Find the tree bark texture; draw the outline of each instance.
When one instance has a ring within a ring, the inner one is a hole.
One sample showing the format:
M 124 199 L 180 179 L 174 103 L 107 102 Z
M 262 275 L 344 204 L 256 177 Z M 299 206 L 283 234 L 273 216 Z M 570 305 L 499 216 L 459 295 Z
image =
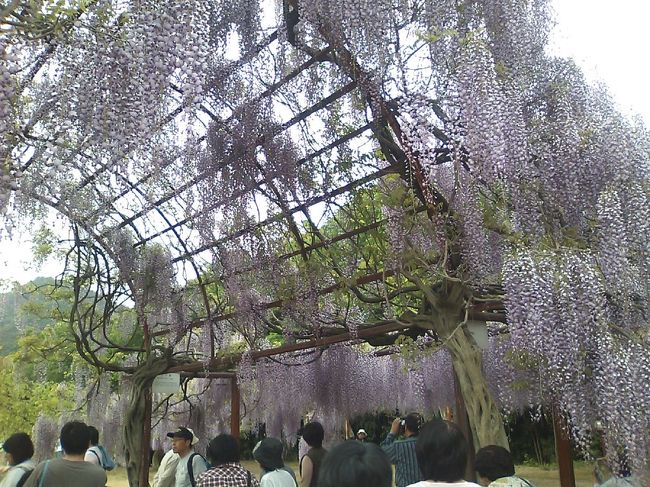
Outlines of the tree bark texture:
M 481 350 L 474 344 L 472 339 L 463 327 L 451 336 L 446 345 L 451 354 L 453 366 L 457 376 L 461 392 L 463 396 L 474 439 L 474 445 L 477 450 L 488 445 L 498 445 L 509 449 L 508 440 L 506 435 L 502 417 L 498 408 L 489 390 L 482 368 L 482 357 Z
M 475 450 L 492 444 L 509 448 L 508 441 L 500 411 L 492 396 L 483 372 L 482 353 L 464 325 L 461 324 L 466 311 L 468 292 L 461 282 L 447 281 L 427 293 L 427 305 L 423 311 L 431 314 L 432 327 L 443 341 L 451 356 L 454 369 L 464 401 L 473 435 Z
M 146 410 L 147 401 L 146 397 L 154 379 L 158 375 L 165 372 L 170 365 L 168 359 L 152 357 L 140 366 L 137 371 L 133 374 L 129 407 L 128 407 L 123 427 L 124 449 L 128 479 L 130 487 L 148 487 L 141 483 L 141 468 L 148 468 L 148 462 L 142 462 L 143 456 L 144 422 L 148 416 Z

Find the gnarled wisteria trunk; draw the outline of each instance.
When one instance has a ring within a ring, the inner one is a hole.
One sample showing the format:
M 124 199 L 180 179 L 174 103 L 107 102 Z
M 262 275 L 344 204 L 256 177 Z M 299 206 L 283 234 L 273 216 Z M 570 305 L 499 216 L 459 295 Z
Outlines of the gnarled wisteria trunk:
M 464 400 L 474 441 L 474 445 L 476 449 L 493 444 L 508 448 L 508 442 L 499 408 L 491 394 L 483 369 L 482 352 L 468 334 L 461 318 L 465 313 L 468 290 L 462 283 L 447 279 L 440 285 L 426 293 L 428 306 L 424 309 L 430 316 L 431 326 L 437 333 L 450 353 L 454 370 L 458 379 L 460 390 Z
M 132 382 L 129 406 L 124 420 L 123 431 L 124 450 L 129 486 L 134 487 L 145 487 L 141 483 L 142 474 L 141 470 L 142 464 L 144 436 L 144 423 L 151 418 L 146 408 L 151 406 L 146 396 L 155 377 L 165 371 L 169 366 L 169 361 L 165 358 L 150 357 L 132 376 Z M 147 446 L 146 456 L 148 460 L 149 454 Z M 146 468 L 149 463 L 145 463 Z
M 474 439 L 474 444 L 477 449 L 489 445 L 497 445 L 508 448 L 508 441 L 500 411 L 491 394 L 483 371 L 481 350 L 473 343 L 473 339 L 467 336 L 467 332 L 461 328 L 448 339 L 446 346 L 451 355 L 453 367 L 456 374 L 467 411 Z

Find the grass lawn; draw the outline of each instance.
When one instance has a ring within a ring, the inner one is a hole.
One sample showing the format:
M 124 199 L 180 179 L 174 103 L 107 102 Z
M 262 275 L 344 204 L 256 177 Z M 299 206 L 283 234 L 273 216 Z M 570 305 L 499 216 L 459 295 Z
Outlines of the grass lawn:
M 544 467 L 518 466 L 516 470 L 518 474 L 532 482 L 537 487 L 559 487 L 559 474 L 556 466 Z M 577 487 L 592 487 L 594 482 L 592 472 L 592 465 L 587 463 L 579 462 L 575 462 L 574 467 Z M 112 472 L 108 472 L 109 481 L 108 487 L 128 487 L 128 483 L 125 469 L 119 468 Z M 256 462 L 250 461 L 243 461 L 244 466 L 259 476 L 260 469 Z M 297 462 L 289 462 L 289 465 L 297 472 Z M 153 470 L 149 480 L 153 481 Z

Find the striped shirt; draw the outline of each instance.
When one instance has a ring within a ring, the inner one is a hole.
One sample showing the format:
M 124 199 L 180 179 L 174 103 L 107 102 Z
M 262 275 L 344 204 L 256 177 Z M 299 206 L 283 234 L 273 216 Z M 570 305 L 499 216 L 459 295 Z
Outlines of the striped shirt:
M 395 466 L 395 479 L 396 487 L 404 487 L 415 483 L 424 479 L 420 471 L 417 461 L 415 447 L 417 436 L 412 436 L 403 440 L 396 441 L 396 436 L 390 432 L 381 444 L 382 449 L 386 452 L 390 460 Z

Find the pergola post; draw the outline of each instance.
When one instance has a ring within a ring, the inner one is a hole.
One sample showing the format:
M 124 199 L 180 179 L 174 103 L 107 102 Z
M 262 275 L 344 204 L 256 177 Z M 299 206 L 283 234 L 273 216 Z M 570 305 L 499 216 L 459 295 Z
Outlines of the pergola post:
M 571 452 L 571 444 L 568 436 L 563 418 L 556 405 L 553 410 L 553 423 L 555 442 L 556 457 L 559 469 L 560 483 L 560 487 L 576 487 L 573 463 Z
M 236 375 L 231 378 L 231 435 L 235 437 L 238 441 L 240 437 L 240 392 L 238 387 Z

